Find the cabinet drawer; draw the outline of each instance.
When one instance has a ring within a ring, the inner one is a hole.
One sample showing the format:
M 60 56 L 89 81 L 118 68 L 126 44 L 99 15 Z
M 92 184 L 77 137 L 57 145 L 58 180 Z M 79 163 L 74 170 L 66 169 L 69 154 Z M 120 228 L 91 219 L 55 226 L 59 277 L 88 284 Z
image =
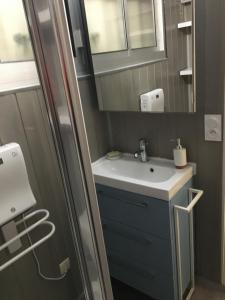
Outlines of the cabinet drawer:
M 138 230 L 165 238 L 170 238 L 169 206 L 169 204 L 165 201 L 119 190 L 99 185 L 97 185 L 97 191 L 101 216 L 101 217 L 109 220 L 113 220 L 129 226 L 133 228 Z
M 169 240 L 165 239 L 161 239 L 128 227 L 128 226 L 123 225 L 103 219 L 102 221 L 106 246 L 108 254 L 115 253 L 119 255 L 121 259 L 125 259 L 129 256 L 130 260 L 135 262 L 141 266 L 145 266 L 147 265 L 167 274 L 172 275 L 172 262 L 171 245 Z
M 121 260 L 118 256 L 113 255 L 109 257 L 109 264 L 110 272 L 111 276 L 132 287 L 144 293 L 157 300 L 174 300 L 173 280 L 171 276 L 166 276 L 163 272 L 159 272 L 148 268 L 141 268 L 128 261 Z

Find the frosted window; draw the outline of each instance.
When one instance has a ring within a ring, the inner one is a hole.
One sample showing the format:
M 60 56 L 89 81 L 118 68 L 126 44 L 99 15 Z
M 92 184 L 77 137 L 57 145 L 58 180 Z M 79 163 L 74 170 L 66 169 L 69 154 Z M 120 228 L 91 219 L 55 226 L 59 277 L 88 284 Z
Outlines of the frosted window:
M 156 34 L 155 30 L 154 11 L 154 4 L 153 0 L 127 0 L 127 13 L 129 32 L 129 36 L 130 48 L 140 48 L 147 47 L 156 46 Z
M 22 0 L 0 0 L 0 62 L 15 61 L 22 61 L 29 60 L 33 58 L 33 54 L 28 30 L 24 10 Z
M 126 43 L 124 24 L 123 11 L 122 0 L 85 0 L 85 4 L 88 26 L 90 43 L 92 53 L 99 53 L 117 51 L 122 50 L 127 48 Z

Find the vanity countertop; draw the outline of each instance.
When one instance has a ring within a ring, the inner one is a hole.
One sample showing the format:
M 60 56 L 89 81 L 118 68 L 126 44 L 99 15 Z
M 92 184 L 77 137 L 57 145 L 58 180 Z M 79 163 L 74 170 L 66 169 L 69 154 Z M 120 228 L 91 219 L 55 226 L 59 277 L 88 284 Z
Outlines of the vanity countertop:
M 94 177 L 96 183 L 131 192 L 168 201 L 173 198 L 178 191 L 191 179 L 195 172 L 195 164 L 191 163 L 182 169 L 176 169 L 172 160 L 157 158 L 150 158 L 149 161 L 144 163 L 136 159 L 130 154 L 123 154 L 120 159 L 113 160 L 109 160 L 105 157 L 101 158 L 92 164 L 92 168 Z

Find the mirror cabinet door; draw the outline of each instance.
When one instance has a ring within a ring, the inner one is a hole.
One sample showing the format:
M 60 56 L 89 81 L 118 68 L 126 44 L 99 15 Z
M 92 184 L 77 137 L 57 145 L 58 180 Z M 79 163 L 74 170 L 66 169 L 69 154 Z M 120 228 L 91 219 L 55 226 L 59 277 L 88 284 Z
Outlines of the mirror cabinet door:
M 156 113 L 181 112 L 194 113 L 196 108 L 195 89 L 195 23 L 196 17 L 195 0 L 92 0 L 72 0 L 81 4 L 81 13 L 85 30 L 84 39 L 88 40 L 90 57 L 92 62 L 99 106 L 101 111 L 131 111 Z

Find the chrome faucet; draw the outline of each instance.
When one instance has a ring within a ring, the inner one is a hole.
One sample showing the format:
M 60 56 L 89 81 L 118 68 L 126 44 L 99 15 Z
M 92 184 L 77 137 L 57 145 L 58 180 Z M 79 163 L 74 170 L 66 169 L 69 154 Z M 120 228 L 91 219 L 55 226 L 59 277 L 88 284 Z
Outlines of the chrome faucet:
M 139 148 L 140 150 L 136 152 L 135 152 L 134 156 L 135 158 L 139 158 L 140 157 L 141 162 L 147 162 L 148 160 L 146 149 L 148 144 L 146 140 L 142 138 L 142 139 L 139 140 Z

